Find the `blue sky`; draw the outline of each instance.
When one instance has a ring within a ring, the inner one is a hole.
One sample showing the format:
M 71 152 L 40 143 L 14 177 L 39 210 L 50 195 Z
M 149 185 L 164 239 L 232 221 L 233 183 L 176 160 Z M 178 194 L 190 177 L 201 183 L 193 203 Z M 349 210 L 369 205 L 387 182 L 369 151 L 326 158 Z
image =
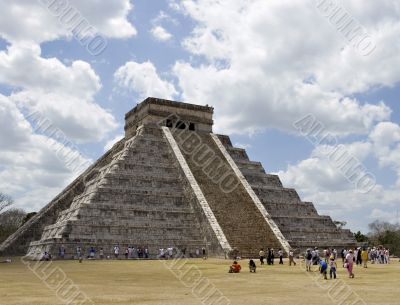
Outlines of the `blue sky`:
M 400 91 L 398 67 L 400 63 L 400 12 L 396 1 L 349 1 L 337 6 L 366 33 L 375 48 L 367 55 L 360 53 L 340 30 L 340 21 L 331 16 L 323 1 L 222 1 L 200 0 L 171 1 L 118 0 L 100 3 L 94 0 L 82 2 L 76 0 L 64 1 L 65 9 L 73 8 L 107 40 L 107 47 L 99 56 L 93 56 L 74 37 L 66 25 L 61 23 L 50 1 L 34 2 L 19 0 L 10 3 L 0 0 L 0 190 L 13 195 L 17 205 L 29 211 L 40 209 L 76 176 L 55 153 L 56 144 L 45 134 L 38 132 L 26 116 L 33 111 L 38 111 L 60 130 L 79 153 L 82 162 L 95 160 L 123 134 L 124 114 L 148 95 L 215 106 L 215 132 L 229 134 L 235 146 L 245 147 L 251 160 L 262 162 L 266 171 L 279 174 L 285 186 L 296 188 L 303 199 L 313 201 L 321 214 L 331 215 L 334 219 L 347 221 L 350 229 L 367 231 L 367 224 L 377 219 L 396 222 L 400 184 L 400 112 L 398 100 Z M 324 131 L 334 135 L 350 154 L 376 178 L 376 186 L 366 194 L 360 194 L 333 163 L 293 127 L 293 123 L 311 113 L 324 126 Z

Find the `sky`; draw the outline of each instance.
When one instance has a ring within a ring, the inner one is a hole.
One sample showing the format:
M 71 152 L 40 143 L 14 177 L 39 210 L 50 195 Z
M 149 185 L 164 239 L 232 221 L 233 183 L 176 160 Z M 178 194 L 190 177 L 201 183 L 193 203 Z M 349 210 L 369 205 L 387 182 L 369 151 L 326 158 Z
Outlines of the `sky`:
M 394 0 L 351 0 L 347 1 L 311 0 L 181 0 L 119 0 L 107 1 L 85 0 L 0 0 L 0 191 L 11 195 L 15 200 L 15 205 L 28 211 L 38 211 L 78 176 L 80 171 L 97 159 L 123 136 L 124 114 L 148 96 L 214 106 L 214 132 L 230 135 L 234 146 L 245 148 L 251 160 L 260 161 L 268 173 L 278 173 L 285 187 L 296 188 L 303 201 L 312 201 L 320 214 L 329 215 L 335 220 L 346 221 L 350 230 L 367 232 L 369 223 L 379 220 L 395 223 L 399 221 L 400 161 L 400 112 L 398 98 L 400 94 L 400 3 Z M 76 167 L 66 158 L 67 153 L 74 154 Z

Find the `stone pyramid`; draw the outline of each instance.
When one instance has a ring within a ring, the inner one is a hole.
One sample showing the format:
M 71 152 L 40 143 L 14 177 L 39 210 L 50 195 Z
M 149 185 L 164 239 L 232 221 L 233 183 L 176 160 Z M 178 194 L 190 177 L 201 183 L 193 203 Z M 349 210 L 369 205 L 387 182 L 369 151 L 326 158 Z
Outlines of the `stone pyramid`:
M 154 98 L 147 98 L 126 114 L 125 137 L 121 140 L 0 246 L 0 253 L 18 255 L 28 254 L 33 259 L 39 259 L 46 250 L 56 256 L 61 245 L 66 248 L 66 257 L 72 257 L 79 245 L 85 254 L 90 247 L 103 248 L 105 255 L 111 255 L 114 245 L 118 245 L 123 249 L 129 246 L 149 248 L 150 257 L 156 257 L 159 248 L 175 247 L 191 254 L 205 246 L 210 256 L 225 257 L 235 248 L 242 257 L 256 257 L 260 248 L 270 247 L 288 252 L 290 248 L 299 251 L 309 247 L 349 247 L 355 245 L 354 237 L 349 230 L 338 229 L 329 216 L 320 216 L 311 202 L 302 202 L 294 189 L 284 188 L 278 176 L 267 174 L 259 162 L 250 161 L 244 149 L 233 147 L 228 136 L 212 134 L 214 108 Z

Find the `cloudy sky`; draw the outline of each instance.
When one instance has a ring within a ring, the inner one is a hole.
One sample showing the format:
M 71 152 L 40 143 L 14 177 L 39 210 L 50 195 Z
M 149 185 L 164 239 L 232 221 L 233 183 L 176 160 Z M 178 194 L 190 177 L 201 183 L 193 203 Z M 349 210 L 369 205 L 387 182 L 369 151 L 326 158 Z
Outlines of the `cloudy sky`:
M 267 172 L 278 173 L 285 186 L 296 188 L 303 200 L 313 201 L 321 214 L 331 215 L 333 219 L 347 221 L 350 229 L 367 231 L 367 224 L 377 219 L 397 222 L 400 211 L 400 105 L 400 3 L 395 0 L 352 0 L 330 4 L 322 0 L 190 0 L 178 1 L 119 0 L 107 1 L 85 0 L 0 0 L 0 190 L 13 196 L 18 206 L 30 211 L 38 210 L 75 178 L 78 171 L 63 156 L 66 150 L 75 154 L 83 168 L 101 156 L 123 133 L 123 114 L 149 95 L 215 107 L 215 132 L 229 134 L 236 146 L 245 147 L 251 159 L 262 162 Z M 344 170 L 329 152 L 341 150 L 375 183 L 361 192 L 351 172 Z M 362 32 L 363 39 L 357 42 L 345 26 L 347 22 Z M 38 128 L 38 117 L 52 128 Z M 309 126 L 319 126 L 317 132 Z

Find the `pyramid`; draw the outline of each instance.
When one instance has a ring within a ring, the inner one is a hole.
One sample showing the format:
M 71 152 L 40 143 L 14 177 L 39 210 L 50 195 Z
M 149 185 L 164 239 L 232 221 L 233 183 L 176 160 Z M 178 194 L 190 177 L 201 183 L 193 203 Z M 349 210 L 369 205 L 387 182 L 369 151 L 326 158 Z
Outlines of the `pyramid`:
M 148 248 L 151 257 L 156 257 L 160 248 L 173 247 L 179 249 L 186 249 L 186 253 L 195 253 L 196 249 L 206 248 L 210 256 L 226 257 L 234 250 L 239 252 L 242 257 L 255 257 L 260 248 L 282 249 L 286 253 L 291 249 L 301 251 L 309 247 L 352 247 L 356 243 L 350 231 L 337 228 L 330 217 L 319 215 L 311 202 L 302 202 L 295 190 L 283 187 L 278 175 L 267 174 L 259 162 L 250 161 L 244 149 L 233 147 L 229 137 L 212 133 L 214 108 L 148 97 L 125 115 L 125 137 L 116 144 L 39 212 L 12 235 L 0 247 L 0 253 L 11 255 L 27 255 L 33 259 L 39 259 L 46 250 L 56 256 L 60 245 L 64 246 L 67 257 L 72 257 L 79 245 L 85 254 L 90 247 L 103 248 L 105 255 L 111 255 L 115 244 L 124 249 L 129 246 Z

